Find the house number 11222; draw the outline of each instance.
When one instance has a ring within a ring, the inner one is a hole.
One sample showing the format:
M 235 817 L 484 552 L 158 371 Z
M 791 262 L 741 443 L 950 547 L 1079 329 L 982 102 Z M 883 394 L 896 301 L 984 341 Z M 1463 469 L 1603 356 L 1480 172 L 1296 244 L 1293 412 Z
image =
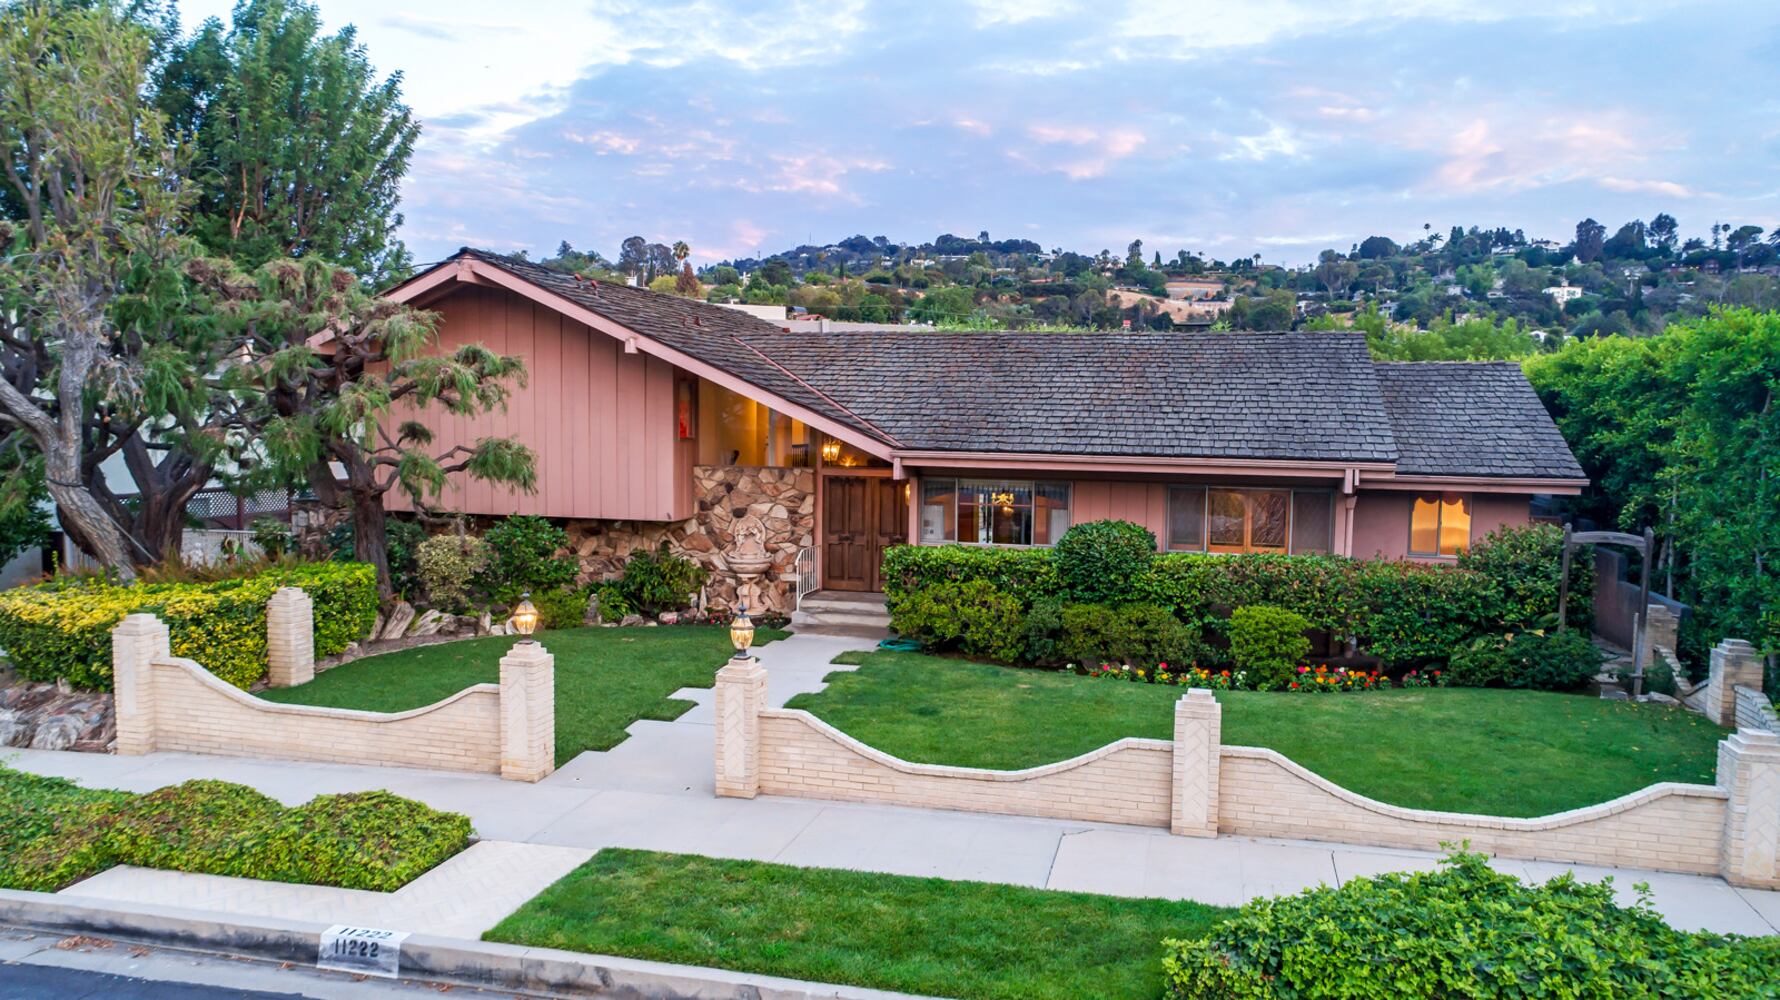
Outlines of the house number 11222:
M 317 968 L 394 978 L 398 976 L 401 946 L 408 932 L 344 925 L 334 925 L 321 935 Z

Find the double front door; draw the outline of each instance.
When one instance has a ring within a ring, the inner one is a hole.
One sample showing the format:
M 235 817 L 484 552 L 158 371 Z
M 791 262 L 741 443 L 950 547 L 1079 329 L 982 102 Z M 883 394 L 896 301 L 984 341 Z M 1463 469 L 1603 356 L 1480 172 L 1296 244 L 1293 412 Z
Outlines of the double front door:
M 881 564 L 885 548 L 908 541 L 908 516 L 906 484 L 887 477 L 834 475 L 823 477 L 822 508 L 822 586 L 826 589 L 874 592 L 882 591 Z

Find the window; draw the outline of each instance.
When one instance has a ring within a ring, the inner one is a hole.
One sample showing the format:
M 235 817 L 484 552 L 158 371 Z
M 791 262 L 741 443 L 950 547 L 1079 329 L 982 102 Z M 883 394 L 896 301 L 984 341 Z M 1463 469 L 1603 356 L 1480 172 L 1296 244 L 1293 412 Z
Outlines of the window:
M 1419 556 L 1456 556 L 1468 548 L 1471 523 L 1471 500 L 1468 495 L 1448 493 L 1419 495 L 1414 498 L 1411 515 L 1409 554 Z
M 1177 486 L 1169 491 L 1167 548 L 1176 551 L 1329 553 L 1332 549 L 1333 519 L 1333 494 L 1323 490 L 1303 490 Z
M 922 480 L 921 541 L 927 545 L 951 541 L 969 544 L 1002 545 L 1053 545 L 1070 526 L 1069 483 L 1018 481 L 926 479 Z
M 800 467 L 812 464 L 810 441 L 812 435 L 804 424 L 725 388 L 706 381 L 699 381 L 697 397 L 681 413 L 690 412 L 696 431 L 682 436 L 697 439 L 697 464 L 711 466 L 737 466 Z

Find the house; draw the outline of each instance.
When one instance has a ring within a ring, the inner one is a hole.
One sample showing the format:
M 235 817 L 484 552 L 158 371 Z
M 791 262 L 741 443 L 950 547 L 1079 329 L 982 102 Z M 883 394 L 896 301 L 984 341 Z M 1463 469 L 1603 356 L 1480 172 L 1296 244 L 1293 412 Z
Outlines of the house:
M 1219 278 L 1185 277 L 1183 278 L 1170 278 L 1165 281 L 1167 296 L 1172 299 L 1191 300 L 1199 300 L 1219 297 L 1224 292 L 1224 282 Z
M 1547 287 L 1542 290 L 1544 294 L 1548 295 L 1560 306 L 1580 297 L 1584 294 L 1584 290 L 1579 287 L 1568 285 L 1567 281 L 1561 281 L 1558 285 Z
M 711 568 L 710 602 L 727 606 L 743 586 L 760 588 L 753 607 L 789 608 L 794 574 L 830 590 L 880 591 L 882 552 L 895 544 L 1051 545 L 1072 523 L 1119 517 L 1148 526 L 1167 551 L 1331 553 L 1447 561 L 1496 526 L 1528 522 L 1534 495 L 1578 493 L 1584 473 L 1514 363 L 1374 363 L 1360 333 L 800 331 L 707 303 L 576 277 L 512 258 L 466 249 L 395 288 L 392 297 L 439 312 L 442 350 L 473 342 L 525 357 L 530 377 L 503 412 L 462 419 L 435 410 L 426 417 L 442 447 L 494 434 L 519 436 L 538 453 L 538 488 L 531 495 L 472 481 L 452 482 L 441 505 L 475 515 L 529 513 L 564 519 L 587 576 L 612 574 L 629 553 L 665 544 Z M 724 558 L 738 534 L 764 540 L 773 562 L 759 582 L 736 579 Z

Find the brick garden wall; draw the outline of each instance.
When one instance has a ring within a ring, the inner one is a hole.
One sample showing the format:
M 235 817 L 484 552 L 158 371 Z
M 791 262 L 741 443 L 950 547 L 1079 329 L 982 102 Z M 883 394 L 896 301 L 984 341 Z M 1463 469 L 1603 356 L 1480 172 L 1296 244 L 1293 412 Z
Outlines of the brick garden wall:
M 455 771 L 496 773 L 513 780 L 538 781 L 554 769 L 554 658 L 536 643 L 520 643 L 500 661 L 500 683 L 475 685 L 430 706 L 396 714 L 274 703 L 255 697 L 225 683 L 192 660 L 170 656 L 168 627 L 152 614 L 129 614 L 112 632 L 118 754 L 131 755 L 171 751 L 294 760 L 421 767 Z M 268 604 L 272 682 L 300 683 L 312 676 L 313 648 L 307 627 L 308 599 L 293 588 L 284 588 Z
M 1720 743 L 1715 785 L 1660 783 L 1605 803 L 1538 818 L 1512 818 L 1407 809 L 1375 801 L 1334 784 L 1270 749 L 1222 745 L 1220 707 L 1210 691 L 1192 689 L 1177 702 L 1173 741 L 1126 739 L 1068 761 L 1026 770 L 1005 772 L 909 763 L 861 743 L 803 711 L 766 708 L 767 672 L 757 664 L 725 666 L 716 677 L 716 789 L 719 796 L 752 797 L 761 794 L 1167 827 L 1186 836 L 1244 835 L 1436 851 L 1444 844 L 1468 841 L 1474 850 L 1506 857 L 1723 876 L 1734 884 L 1780 889 L 1780 737 L 1764 730 L 1742 729 Z

